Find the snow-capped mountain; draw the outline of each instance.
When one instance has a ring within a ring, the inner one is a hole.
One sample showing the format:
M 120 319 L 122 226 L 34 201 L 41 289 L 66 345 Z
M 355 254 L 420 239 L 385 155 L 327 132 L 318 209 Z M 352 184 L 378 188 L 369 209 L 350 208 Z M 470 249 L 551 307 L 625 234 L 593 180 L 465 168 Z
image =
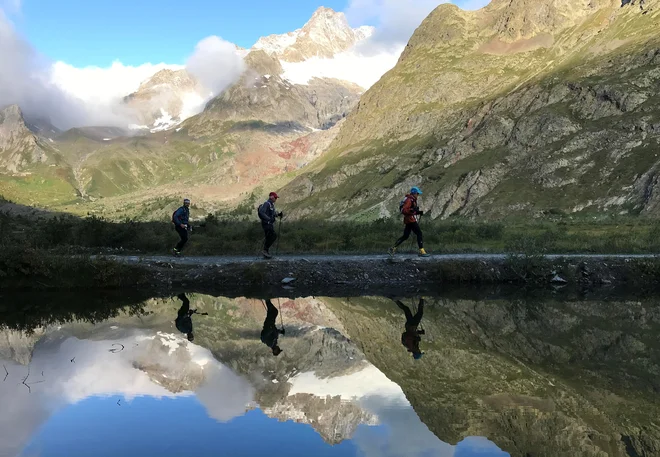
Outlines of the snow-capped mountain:
M 247 50 L 237 47 L 236 52 L 247 63 L 253 61 L 249 56 L 263 52 L 272 58 L 279 70 L 268 71 L 275 76 L 283 71 L 280 64 L 303 65 L 309 59 L 330 59 L 353 48 L 359 42 L 372 35 L 374 28 L 366 26 L 354 29 L 350 27 L 344 13 L 336 12 L 330 8 L 320 7 L 301 29 L 281 35 L 273 35 L 260 38 L 251 49 Z M 166 69 L 160 71 L 141 84 L 138 90 L 124 98 L 124 103 L 135 111 L 136 123 L 131 126 L 132 130 L 156 132 L 171 129 L 193 115 L 200 113 L 212 97 L 221 94 L 213 94 L 185 69 L 177 70 Z M 294 78 L 298 84 L 306 84 L 315 78 L 343 79 L 337 75 L 315 74 L 314 66 L 301 68 L 297 67 L 282 79 Z M 358 86 L 347 83 L 347 87 L 353 90 Z M 248 71 L 255 70 L 253 66 L 248 64 Z M 267 72 L 256 70 L 261 75 Z
M 336 12 L 329 8 L 321 7 L 314 13 L 312 17 L 301 29 L 281 35 L 272 35 L 260 38 L 254 45 L 252 49 L 261 49 L 285 62 L 300 62 L 313 57 L 331 58 L 338 53 L 346 51 L 373 34 L 374 28 L 369 26 L 365 26 L 354 29 L 350 27 L 344 13 Z

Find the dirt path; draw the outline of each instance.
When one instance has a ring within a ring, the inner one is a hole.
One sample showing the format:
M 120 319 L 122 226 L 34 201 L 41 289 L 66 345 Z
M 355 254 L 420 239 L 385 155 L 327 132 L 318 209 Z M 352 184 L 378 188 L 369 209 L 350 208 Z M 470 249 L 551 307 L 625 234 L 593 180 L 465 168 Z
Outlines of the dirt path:
M 107 256 L 106 258 L 132 263 L 140 262 L 155 263 L 165 262 L 177 265 L 198 266 L 212 266 L 236 264 L 252 264 L 256 262 L 271 264 L 286 264 L 294 262 L 302 262 L 315 263 L 324 262 L 328 263 L 361 262 L 365 263 L 376 262 L 386 262 L 393 263 L 411 261 L 422 264 L 433 264 L 457 261 L 472 261 L 501 262 L 508 258 L 510 254 L 442 254 L 424 258 L 413 255 L 398 254 L 394 258 L 387 255 L 285 255 L 270 259 L 265 259 L 260 256 L 184 256 L 180 257 L 168 256 Z M 593 262 L 597 261 L 635 259 L 651 259 L 660 258 L 660 255 L 648 254 L 615 254 L 611 255 L 571 254 L 544 255 L 545 260 L 552 261 L 563 259 L 578 261 L 588 261 Z
M 603 295 L 620 288 L 640 290 L 660 287 L 660 255 L 551 255 L 544 257 L 513 257 L 506 254 L 444 254 L 423 258 L 413 255 L 291 255 L 268 260 L 254 256 L 175 257 L 171 256 L 103 256 L 107 260 L 139 267 L 148 274 L 147 285 L 160 291 L 193 290 L 222 293 L 232 288 L 247 292 L 265 288 L 278 291 L 293 289 L 299 294 L 344 293 L 375 293 L 429 290 L 447 290 L 451 287 L 465 287 L 482 290 L 490 286 L 524 288 L 549 288 L 552 292 L 566 287 L 580 294 L 591 293 L 598 288 Z

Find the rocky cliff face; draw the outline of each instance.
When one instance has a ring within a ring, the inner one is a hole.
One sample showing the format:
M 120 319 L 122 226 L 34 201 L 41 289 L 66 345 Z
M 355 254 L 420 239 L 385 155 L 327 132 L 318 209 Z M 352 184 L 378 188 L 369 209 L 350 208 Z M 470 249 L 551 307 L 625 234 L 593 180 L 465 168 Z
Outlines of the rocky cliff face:
M 350 211 L 359 218 L 374 218 L 394 213 L 398 200 L 412 184 L 424 188 L 423 207 L 433 219 L 463 214 L 472 217 L 496 217 L 513 214 L 537 215 L 552 208 L 567 212 L 593 211 L 637 214 L 658 210 L 655 186 L 660 119 L 654 87 L 658 84 L 660 5 L 657 0 L 623 6 L 617 1 L 496 1 L 477 12 L 465 12 L 452 5 L 441 5 L 425 20 L 412 37 L 397 66 L 363 95 L 357 107 L 348 117 L 325 158 L 283 190 L 293 195 L 304 195 L 291 214 L 310 215 L 310 206 L 321 212 L 343 208 L 350 188 Z M 323 191 L 323 203 L 316 195 Z
M 0 169 L 4 169 L 6 172 L 15 173 L 19 172 L 32 165 L 46 162 L 48 157 L 45 151 L 38 142 L 34 134 L 29 130 L 20 108 L 16 105 L 11 105 L 0 110 Z

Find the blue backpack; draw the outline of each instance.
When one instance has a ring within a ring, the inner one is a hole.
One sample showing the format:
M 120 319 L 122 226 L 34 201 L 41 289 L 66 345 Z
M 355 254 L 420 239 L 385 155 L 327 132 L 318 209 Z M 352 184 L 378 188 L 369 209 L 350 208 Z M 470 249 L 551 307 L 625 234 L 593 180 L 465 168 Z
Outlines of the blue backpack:
M 405 203 L 407 199 L 407 197 L 404 197 L 404 199 L 400 201 L 399 206 L 399 210 L 400 214 L 403 214 L 403 208 Z

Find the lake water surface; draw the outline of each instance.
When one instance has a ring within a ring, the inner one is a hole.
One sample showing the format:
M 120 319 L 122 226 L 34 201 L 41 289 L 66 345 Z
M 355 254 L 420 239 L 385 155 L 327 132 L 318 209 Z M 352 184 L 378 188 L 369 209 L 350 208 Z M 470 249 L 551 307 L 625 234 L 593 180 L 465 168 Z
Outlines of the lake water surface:
M 329 297 L 273 298 L 270 319 L 265 299 L 215 297 L 190 293 L 184 296 L 133 301 L 125 297 L 66 297 L 55 295 L 0 295 L 0 357 L 3 367 L 0 376 L 0 456 L 254 456 L 266 454 L 288 456 L 377 456 L 404 457 L 449 456 L 653 456 L 660 448 L 659 301 L 464 300 L 435 297 Z

